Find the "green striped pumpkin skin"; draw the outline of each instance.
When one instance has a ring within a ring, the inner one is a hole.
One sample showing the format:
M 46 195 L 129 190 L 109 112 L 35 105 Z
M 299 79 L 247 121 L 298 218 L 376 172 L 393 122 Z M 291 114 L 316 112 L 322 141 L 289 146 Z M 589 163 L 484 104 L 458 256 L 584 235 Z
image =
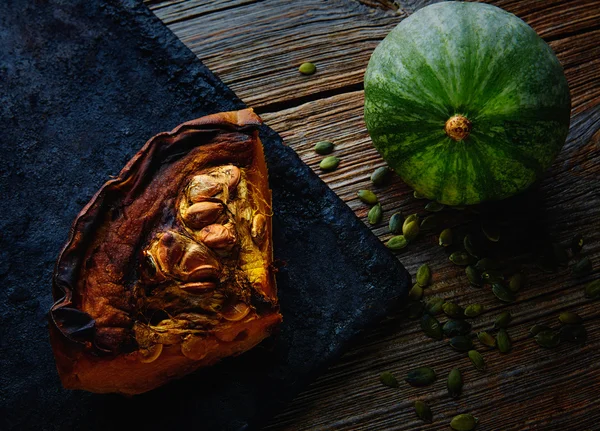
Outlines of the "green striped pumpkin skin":
M 568 133 L 570 118 L 570 98 L 568 86 L 561 65 L 549 46 L 521 19 L 497 7 L 481 3 L 444 2 L 427 6 L 404 20 L 380 43 L 371 56 L 365 75 L 365 121 L 374 145 L 387 162 L 407 184 L 428 198 L 450 205 L 472 204 L 509 197 L 526 189 L 548 169 L 564 144 Z M 463 115 L 472 123 L 472 130 L 466 140 L 454 141 L 444 131 L 446 121 L 455 114 Z

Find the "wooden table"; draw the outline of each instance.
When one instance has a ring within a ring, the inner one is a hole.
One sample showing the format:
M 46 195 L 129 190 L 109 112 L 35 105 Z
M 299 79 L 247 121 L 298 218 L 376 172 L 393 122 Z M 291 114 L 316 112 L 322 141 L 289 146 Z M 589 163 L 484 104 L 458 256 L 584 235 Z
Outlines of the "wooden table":
M 336 364 L 270 423 L 269 430 L 446 430 L 453 415 L 469 411 L 480 418 L 479 430 L 600 430 L 600 302 L 583 298 L 583 285 L 600 276 L 600 52 L 600 2 L 596 0 L 496 0 L 490 2 L 523 18 L 549 43 L 564 66 L 572 96 L 572 134 L 546 179 L 526 196 L 499 207 L 506 249 L 499 249 L 504 258 L 522 265 L 531 282 L 512 305 L 501 304 L 488 289 L 469 288 L 463 270 L 450 263 L 435 234 L 425 235 L 397 256 L 412 275 L 421 263 L 428 262 L 434 271 L 432 286 L 426 290 L 426 296 L 439 296 L 463 305 L 478 302 L 486 306 L 488 312 L 473 321 L 474 332 L 490 328 L 497 314 L 508 309 L 514 317 L 508 331 L 513 341 L 513 352 L 503 355 L 496 350 L 480 349 L 489 364 L 487 373 L 476 372 L 464 353 L 455 352 L 442 342 L 429 339 L 420 330 L 418 321 L 408 320 L 400 313 L 369 332 Z M 428 2 L 421 0 L 222 0 L 218 1 L 148 0 L 148 5 L 188 47 L 270 125 L 366 223 L 368 207 L 358 201 L 356 191 L 372 187 L 368 175 L 384 163 L 373 147 L 363 121 L 363 74 L 373 49 L 397 23 Z M 573 278 L 568 267 L 549 274 L 532 265 L 535 240 L 569 241 L 576 232 L 585 235 L 584 253 L 594 262 L 593 273 L 584 278 Z M 567 343 L 552 350 L 541 349 L 527 334 L 534 322 L 558 324 L 557 315 L 564 310 L 576 311 L 584 318 L 589 337 L 584 348 Z M 423 214 L 425 202 L 413 198 L 412 191 L 395 176 L 388 186 L 376 189 L 385 211 L 384 222 L 371 229 L 383 241 L 390 237 L 386 223 L 394 212 Z M 402 380 L 408 369 L 426 364 L 436 369 L 439 380 L 427 389 L 415 389 L 402 382 L 398 389 L 389 389 L 379 384 L 379 373 L 389 370 Z M 324 174 L 317 166 L 322 157 L 311 151 L 315 141 L 330 140 L 336 143 L 335 154 L 343 161 L 336 171 Z M 490 213 L 449 211 L 444 222 L 459 229 L 475 226 Z M 466 387 L 457 401 L 447 396 L 444 379 L 453 367 L 462 369 Z M 428 402 L 434 413 L 434 424 L 426 425 L 416 418 L 412 405 L 417 398 Z M 318 70 L 314 76 L 300 76 L 297 66 L 306 60 L 316 63 Z

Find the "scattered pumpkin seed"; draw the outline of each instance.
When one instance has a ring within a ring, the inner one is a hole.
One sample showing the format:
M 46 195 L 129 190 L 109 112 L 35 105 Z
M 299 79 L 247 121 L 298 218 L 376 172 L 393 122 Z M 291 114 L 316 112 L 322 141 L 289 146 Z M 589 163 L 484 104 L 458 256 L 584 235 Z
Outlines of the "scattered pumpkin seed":
M 449 373 L 447 381 L 447 386 L 448 394 L 453 398 L 458 398 L 462 392 L 463 385 L 463 381 L 461 373 L 458 368 L 453 368 Z
M 458 351 L 468 351 L 473 349 L 473 344 L 471 338 L 468 336 L 461 335 L 453 337 L 449 340 L 449 345 L 453 348 Z
M 402 226 L 402 231 L 404 231 L 409 223 L 414 222 L 416 221 L 417 223 L 419 222 L 419 218 L 417 214 L 412 214 L 405 218 L 405 219 Z
M 427 203 L 425 207 L 425 210 L 431 212 L 438 212 L 443 210 L 445 206 L 436 201 L 432 201 L 428 203 Z
M 419 318 L 422 314 L 424 309 L 424 305 L 423 302 L 419 301 L 410 301 L 407 307 L 407 314 L 408 318 L 413 319 Z
M 425 199 L 426 197 L 417 191 L 415 190 L 413 193 L 414 198 L 417 199 Z
M 423 295 L 423 289 L 419 284 L 415 284 L 411 289 L 408 294 L 409 299 L 415 301 L 417 301 L 421 299 Z
M 486 364 L 484 359 L 482 355 L 476 350 L 469 350 L 468 352 L 468 356 L 475 368 L 480 371 L 485 371 L 486 369 Z
M 569 324 L 573 325 L 577 324 L 581 324 L 583 323 L 583 319 L 576 313 L 567 311 L 560 314 L 559 317 L 560 322 L 564 324 Z
M 429 406 L 424 402 L 420 400 L 416 400 L 414 406 L 415 410 L 418 417 L 422 420 L 427 423 L 432 423 L 433 419 L 433 415 L 431 410 Z
M 439 236 L 439 245 L 445 247 L 449 246 L 451 245 L 453 241 L 453 236 L 451 228 L 447 228 L 442 231 Z
M 320 169 L 327 171 L 329 171 L 333 170 L 337 168 L 340 162 L 340 159 L 334 156 L 329 156 L 325 158 L 320 162 Z
M 482 272 L 490 270 L 495 270 L 499 269 L 500 265 L 496 260 L 490 258 L 485 258 L 479 259 L 475 265 L 476 269 Z
M 324 155 L 330 154 L 333 150 L 334 149 L 334 145 L 332 142 L 328 141 L 320 141 L 315 144 L 314 149 L 314 150 L 317 154 Z
M 378 203 L 369 210 L 368 215 L 368 220 L 369 224 L 374 225 L 375 225 L 381 222 L 383 215 L 383 211 L 381 206 L 382 205 Z
M 371 205 L 375 205 L 378 201 L 378 199 L 376 195 L 372 191 L 363 189 L 357 192 L 357 195 L 360 200 L 364 203 Z
M 420 225 L 420 229 L 424 231 L 429 231 L 433 230 L 437 227 L 438 221 L 438 217 L 435 215 L 428 215 L 422 220 Z
M 571 241 L 570 247 L 573 254 L 573 255 L 577 255 L 582 249 L 584 245 L 584 239 L 582 235 L 577 233 Z
M 477 336 L 480 342 L 484 345 L 488 347 L 495 347 L 496 345 L 496 340 L 492 335 L 485 331 L 482 331 L 477 334 Z
M 565 248 L 559 243 L 553 243 L 552 245 L 552 249 L 553 255 L 555 262 L 559 264 L 560 265 L 566 265 L 569 259 L 568 253 L 567 252 Z
M 451 421 L 450 425 L 453 430 L 458 431 L 472 431 L 476 426 L 478 422 L 478 419 L 469 414 L 461 414 L 454 417 Z
M 390 173 L 390 170 L 387 166 L 383 166 L 378 168 L 374 170 L 370 177 L 371 182 L 376 186 L 381 186 L 385 184 L 386 183 Z
M 315 73 L 316 71 L 316 67 L 313 63 L 309 62 L 303 62 L 299 67 L 299 72 L 304 75 L 311 75 Z
M 560 329 L 560 337 L 561 341 L 572 342 L 582 345 L 586 343 L 587 339 L 587 331 L 583 325 L 563 325 Z
M 427 386 L 431 384 L 436 380 L 436 376 L 435 372 L 432 368 L 428 367 L 421 367 L 409 371 L 405 380 L 408 383 L 412 386 L 416 387 L 420 387 Z
M 400 250 L 407 246 L 408 245 L 408 241 L 406 239 L 403 235 L 398 235 L 391 238 L 390 238 L 386 244 L 386 247 L 390 249 L 395 251 Z
M 471 285 L 477 287 L 481 287 L 483 284 L 481 274 L 474 266 L 470 265 L 466 267 L 465 271 L 468 279 Z
M 494 328 L 497 329 L 506 328 L 511 321 L 512 320 L 512 316 L 510 312 L 506 311 L 502 312 L 494 321 Z
M 469 254 L 475 258 L 479 258 L 480 257 L 482 253 L 476 242 L 472 236 L 472 235 L 468 234 L 464 237 L 463 244 L 465 249 Z
M 463 320 L 458 320 L 450 319 L 443 325 L 442 329 L 444 334 L 448 337 L 452 337 L 462 335 L 467 335 L 471 330 L 471 324 Z
M 423 287 L 428 286 L 431 278 L 431 272 L 430 267 L 426 264 L 422 264 L 418 269 L 416 276 L 416 280 L 419 285 Z
M 439 297 L 432 297 L 426 302 L 425 307 L 426 312 L 432 315 L 436 315 L 440 313 L 443 309 L 444 299 Z
M 404 223 L 403 228 L 403 234 L 405 238 L 409 241 L 413 241 L 418 235 L 420 231 L 419 225 L 418 221 L 412 221 L 408 223 Z
M 482 273 L 482 280 L 486 283 L 500 283 L 504 281 L 504 278 L 501 272 L 494 270 L 490 269 L 483 272 Z
M 400 213 L 395 213 L 390 217 L 389 224 L 389 231 L 393 234 L 398 235 L 402 233 L 402 227 L 404 220 L 404 216 Z
M 482 314 L 485 310 L 484 306 L 480 304 L 470 304 L 465 308 L 464 312 L 464 316 L 473 318 L 478 316 Z
M 586 298 L 592 299 L 596 299 L 600 298 L 600 279 L 598 279 L 587 284 L 584 290 L 584 291 Z
M 443 305 L 443 310 L 445 314 L 452 318 L 459 319 L 463 318 L 465 317 L 464 313 L 464 309 L 457 304 L 455 303 L 449 302 L 445 302 Z
M 575 277 L 580 278 L 578 277 L 583 277 L 591 273 L 592 269 L 592 264 L 590 259 L 587 256 L 577 262 L 573 267 L 572 272 Z
M 464 266 L 468 265 L 472 263 L 473 263 L 473 258 L 471 255 L 464 251 L 460 250 L 461 251 L 456 251 L 452 253 L 449 257 L 450 261 L 457 265 Z
M 500 301 L 508 303 L 514 302 L 516 299 L 515 295 L 512 291 L 508 289 L 503 285 L 499 283 L 494 283 L 492 286 L 492 291 L 494 294 Z
M 538 333 L 534 337 L 537 343 L 541 346 L 547 348 L 554 348 L 558 346 L 560 342 L 560 333 L 556 331 L 552 330 L 543 330 Z
M 498 227 L 494 225 L 490 224 L 483 224 L 482 227 L 482 231 L 485 236 L 489 241 L 494 242 L 498 242 L 500 238 L 500 233 Z
M 435 317 L 430 314 L 424 314 L 421 318 L 421 327 L 424 333 L 431 338 L 438 340 L 440 340 L 443 338 L 443 334 L 442 327 L 439 322 Z
M 516 273 L 511 276 L 509 280 L 508 287 L 509 290 L 516 293 L 517 292 L 525 285 L 525 276 L 521 273 Z
M 511 350 L 512 346 L 512 344 L 509 336 L 506 330 L 502 328 L 498 332 L 496 338 L 496 342 L 498 349 L 501 353 L 507 353 Z
M 399 387 L 399 384 L 397 380 L 394 375 L 390 372 L 385 372 L 381 373 L 380 378 L 380 382 L 384 385 L 391 388 L 395 388 Z
M 540 324 L 536 324 L 530 328 L 529 333 L 531 336 L 535 336 L 542 331 L 550 331 L 552 330 L 549 326 Z

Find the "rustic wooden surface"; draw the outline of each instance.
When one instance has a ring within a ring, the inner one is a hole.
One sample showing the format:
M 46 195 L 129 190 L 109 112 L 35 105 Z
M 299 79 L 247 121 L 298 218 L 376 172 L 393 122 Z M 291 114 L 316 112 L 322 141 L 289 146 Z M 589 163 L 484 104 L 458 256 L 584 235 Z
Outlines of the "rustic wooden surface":
M 495 0 L 490 2 L 514 13 L 531 25 L 553 48 L 564 67 L 572 95 L 572 132 L 564 149 L 541 185 L 519 198 L 473 211 L 446 211 L 442 216 L 444 226 L 454 226 L 458 232 L 477 228 L 482 219 L 495 218 L 502 226 L 503 237 L 493 253 L 522 267 L 531 280 L 529 287 L 519 294 L 517 302 L 504 306 L 488 290 L 469 287 L 462 269 L 450 264 L 434 233 L 422 236 L 397 256 L 412 275 L 426 261 L 434 270 L 433 283 L 426 291 L 426 296 L 439 296 L 463 305 L 477 302 L 486 305 L 487 312 L 472 322 L 474 331 L 490 328 L 499 311 L 510 310 L 514 319 L 509 329 L 514 351 L 503 356 L 496 350 L 480 349 L 489 364 L 487 373 L 476 372 L 465 355 L 451 350 L 444 341 L 433 341 L 420 332 L 418 321 L 408 320 L 400 313 L 369 332 L 346 355 L 269 424 L 268 430 L 445 430 L 454 414 L 470 412 L 480 418 L 479 430 L 600 430 L 600 303 L 583 298 L 583 285 L 600 276 L 600 2 L 596 0 Z M 395 176 L 386 187 L 372 188 L 368 175 L 384 163 L 372 146 L 362 118 L 363 94 L 362 77 L 372 51 L 396 24 L 429 1 L 419 0 L 253 0 L 148 0 L 148 5 L 202 61 L 263 117 L 322 179 L 366 222 L 367 207 L 355 197 L 359 188 L 375 189 L 385 210 L 384 222 L 372 229 L 384 242 L 389 236 L 386 223 L 395 211 L 424 214 L 425 202 L 412 198 L 412 191 Z M 532 263 L 551 241 L 569 241 L 575 233 L 582 233 L 587 241 L 583 253 L 591 258 L 595 269 L 586 278 L 576 279 L 569 273 L 573 263 L 552 273 L 544 273 Z M 567 343 L 553 350 L 543 350 L 526 334 L 534 322 L 557 324 L 557 315 L 564 310 L 577 311 L 584 319 L 590 341 L 582 348 Z M 425 365 L 435 368 L 440 379 L 430 388 L 416 389 L 402 383 L 398 389 L 385 388 L 377 381 L 380 372 L 391 370 L 401 381 L 408 369 Z M 336 142 L 335 154 L 343 160 L 336 172 L 322 173 L 317 166 L 322 157 L 311 151 L 315 142 L 326 139 Z M 462 369 L 465 382 L 463 394 L 458 400 L 448 398 L 445 387 L 446 374 L 454 367 Z M 434 413 L 434 424 L 426 425 L 416 418 L 412 405 L 417 398 L 428 401 Z M 319 70 L 311 77 L 297 73 L 299 63 L 312 60 Z

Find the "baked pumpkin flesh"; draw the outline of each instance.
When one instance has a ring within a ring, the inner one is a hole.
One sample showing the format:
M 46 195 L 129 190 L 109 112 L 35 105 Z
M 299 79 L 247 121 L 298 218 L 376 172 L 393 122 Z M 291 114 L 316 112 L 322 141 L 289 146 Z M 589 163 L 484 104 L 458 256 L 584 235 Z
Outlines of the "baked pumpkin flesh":
M 132 394 L 144 392 L 203 367 L 252 348 L 269 335 L 281 320 L 272 264 L 271 201 L 266 165 L 258 131 L 261 121 L 250 109 L 216 114 L 182 124 L 173 131 L 155 136 L 134 156 L 117 177 L 105 183 L 74 221 L 69 240 L 59 258 L 53 280 L 54 304 L 50 313 L 50 335 L 61 380 L 65 388 Z

